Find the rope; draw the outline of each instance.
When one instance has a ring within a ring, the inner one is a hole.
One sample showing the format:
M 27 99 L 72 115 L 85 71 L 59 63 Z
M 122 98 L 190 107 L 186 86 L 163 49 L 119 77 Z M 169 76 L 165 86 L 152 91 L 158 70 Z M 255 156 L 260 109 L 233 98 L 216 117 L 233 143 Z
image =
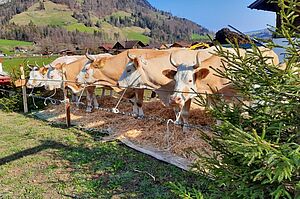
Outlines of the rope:
M 52 97 L 55 96 L 57 90 L 55 87 L 54 93 L 50 96 L 45 98 L 44 103 L 45 106 L 47 106 L 47 101 L 48 99 L 51 103 L 51 104 L 55 105 L 56 103 L 56 101 L 52 100 Z
M 35 102 L 35 99 L 32 94 L 33 94 L 34 88 L 35 87 L 33 87 L 29 95 L 27 96 L 32 97 L 33 104 L 36 109 L 38 109 L 38 107 Z
M 151 91 L 171 92 L 177 93 L 188 94 L 208 95 L 222 96 L 227 97 L 242 97 L 244 96 L 235 95 L 231 95 L 219 93 L 215 93 L 209 94 L 206 92 L 197 92 L 191 91 L 193 92 L 185 91 L 172 90 L 158 89 L 150 88 L 145 86 L 141 87 L 132 87 L 132 86 L 134 83 L 139 77 L 129 86 L 121 86 L 111 85 L 108 87 L 115 88 L 119 88 L 124 89 L 128 88 L 135 89 L 143 89 Z M 74 81 L 66 80 L 53 80 L 49 79 L 49 80 L 40 79 L 36 79 L 36 80 L 41 81 L 60 82 L 73 83 L 79 85 L 84 85 L 87 83 L 79 83 Z M 107 86 L 100 83 L 94 82 L 95 83 L 90 83 L 89 86 Z

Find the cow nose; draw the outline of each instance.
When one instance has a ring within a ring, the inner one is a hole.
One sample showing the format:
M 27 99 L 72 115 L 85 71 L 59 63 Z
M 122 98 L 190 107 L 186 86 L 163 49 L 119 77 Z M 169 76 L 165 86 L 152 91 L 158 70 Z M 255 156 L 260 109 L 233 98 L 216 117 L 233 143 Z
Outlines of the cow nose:
M 182 97 L 176 97 L 175 100 L 176 103 L 180 103 L 182 99 L 180 98 Z
M 171 104 L 179 104 L 181 102 L 182 98 L 178 96 L 176 97 L 172 97 L 170 100 Z

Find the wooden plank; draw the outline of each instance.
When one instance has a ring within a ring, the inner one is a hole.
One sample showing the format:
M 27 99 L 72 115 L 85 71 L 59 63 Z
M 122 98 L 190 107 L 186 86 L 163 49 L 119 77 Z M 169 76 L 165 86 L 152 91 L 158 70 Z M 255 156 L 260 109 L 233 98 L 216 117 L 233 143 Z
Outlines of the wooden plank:
M 142 146 L 135 144 L 126 138 L 123 137 L 118 140 L 127 146 L 138 151 L 151 156 L 157 159 L 162 161 L 173 165 L 187 171 L 190 170 L 192 163 L 192 162 L 188 160 L 174 155 L 169 152 L 165 151 L 163 151 L 153 148 Z
M 26 83 L 22 84 L 22 91 L 23 101 L 24 113 L 28 113 L 28 108 L 27 97 L 26 88 L 26 84 L 24 84 Z M 25 82 L 25 76 L 24 67 L 21 65 L 20 64 L 21 78 L 22 82 Z

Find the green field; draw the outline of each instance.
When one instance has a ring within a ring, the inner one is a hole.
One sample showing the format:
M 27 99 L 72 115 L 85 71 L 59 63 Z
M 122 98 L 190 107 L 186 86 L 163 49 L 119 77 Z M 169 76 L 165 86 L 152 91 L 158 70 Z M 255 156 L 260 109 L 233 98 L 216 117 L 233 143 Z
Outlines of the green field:
M 19 71 L 19 66 L 20 64 L 24 64 L 26 66 L 28 60 L 29 62 L 29 64 L 35 65 L 36 62 L 39 66 L 43 66 L 43 62 L 45 64 L 51 63 L 55 58 L 56 60 L 57 56 L 47 57 L 42 57 L 38 56 L 36 57 L 18 58 L 19 57 L 13 58 L 4 58 L 3 65 L 3 69 L 8 72 L 13 72 L 13 70 Z
M 0 50 L 4 52 L 3 53 L 7 54 L 11 54 L 13 53 L 9 51 L 13 51 L 15 47 L 21 47 L 30 48 L 34 45 L 33 44 L 32 42 L 19 41 L 15 40 L 8 40 L 0 39 Z
M 210 40 L 208 36 L 206 35 L 192 34 L 191 37 L 192 40 L 197 41 L 209 41 Z
M 98 133 L 92 133 L 84 132 L 74 129 L 63 129 L 58 126 L 50 126 L 43 122 L 15 113 L 4 113 L 0 109 L 0 198 L 178 198 L 171 190 L 169 186 L 171 182 L 176 183 L 180 183 L 187 187 L 201 189 L 204 185 L 200 178 L 189 172 L 186 172 L 173 166 L 163 163 L 143 154 L 137 152 L 115 141 L 104 143 L 100 142 L 102 135 Z
M 66 6 L 61 4 L 56 4 L 50 1 L 46 1 L 44 2 L 45 10 L 40 10 L 36 7 L 40 4 L 38 3 L 35 4 L 26 11 L 14 16 L 12 20 L 9 22 L 13 22 L 17 24 L 24 25 L 28 24 L 32 21 L 35 24 L 41 26 L 50 25 L 54 25 L 61 26 L 68 25 L 72 23 L 77 23 L 77 20 L 75 19 L 71 16 L 73 12 Z

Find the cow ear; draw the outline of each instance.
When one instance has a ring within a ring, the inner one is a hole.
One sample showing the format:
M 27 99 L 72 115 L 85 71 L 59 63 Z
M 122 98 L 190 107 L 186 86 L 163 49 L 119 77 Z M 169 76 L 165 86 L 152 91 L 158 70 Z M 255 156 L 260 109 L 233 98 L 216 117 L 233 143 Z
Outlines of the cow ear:
M 138 57 L 136 57 L 132 59 L 132 61 L 134 65 L 135 68 L 137 69 L 138 68 L 140 64 L 139 65 L 139 61 Z
M 206 78 L 210 72 L 209 69 L 205 68 L 200 69 L 199 71 L 195 72 L 195 79 L 199 79 L 198 80 Z
M 54 68 L 58 70 L 61 70 L 63 66 L 63 64 L 61 63 L 59 63 L 55 65 Z
M 162 71 L 162 74 L 166 76 L 166 77 L 170 79 L 174 79 L 175 75 L 176 75 L 177 71 L 169 69 Z
M 46 73 L 48 69 L 45 67 L 41 67 L 39 70 L 39 71 L 42 75 L 46 74 Z

